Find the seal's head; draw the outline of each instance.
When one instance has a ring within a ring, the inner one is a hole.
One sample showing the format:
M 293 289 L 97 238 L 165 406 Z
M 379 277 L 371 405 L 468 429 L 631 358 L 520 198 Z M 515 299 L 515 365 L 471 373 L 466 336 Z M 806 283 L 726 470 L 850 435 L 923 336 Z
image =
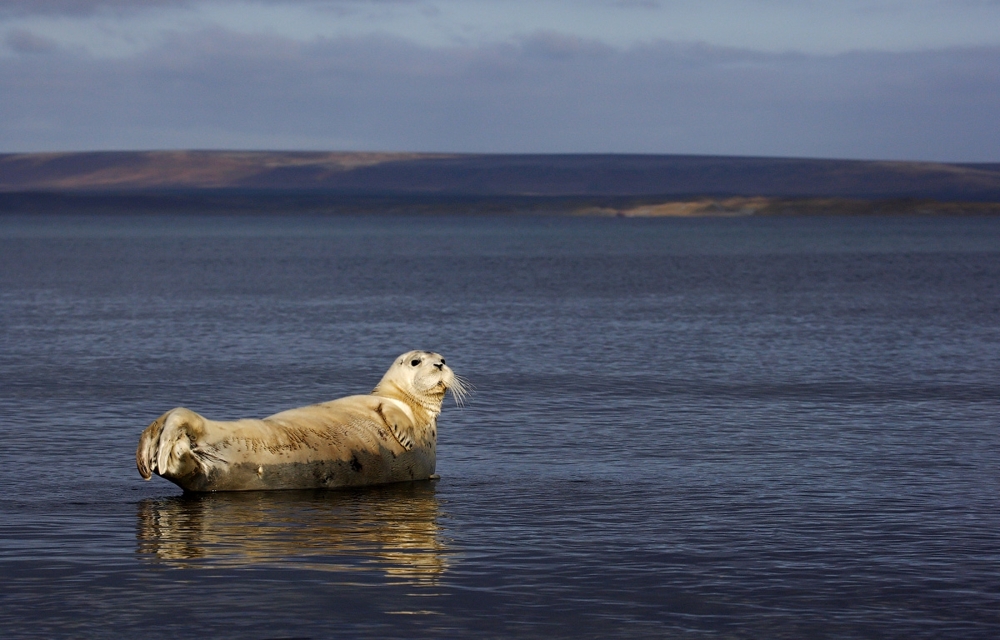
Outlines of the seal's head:
M 461 405 L 468 392 L 468 384 L 455 374 L 440 354 L 423 351 L 410 351 L 398 357 L 372 392 L 373 394 L 399 399 L 411 405 L 417 405 L 437 415 L 440 411 L 446 391 L 450 389 L 457 403 Z

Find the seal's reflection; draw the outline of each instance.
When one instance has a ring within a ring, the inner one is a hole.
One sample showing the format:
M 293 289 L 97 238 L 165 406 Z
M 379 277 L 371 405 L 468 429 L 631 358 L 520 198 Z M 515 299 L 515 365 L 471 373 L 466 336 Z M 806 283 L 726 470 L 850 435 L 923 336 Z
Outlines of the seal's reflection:
M 333 571 L 383 571 L 388 577 L 411 583 L 435 584 L 448 568 L 447 551 L 438 522 L 441 516 L 433 482 L 414 482 L 355 490 L 243 492 L 189 495 L 139 501 L 137 515 L 137 553 L 143 558 L 179 567 L 282 565 L 305 569 Z

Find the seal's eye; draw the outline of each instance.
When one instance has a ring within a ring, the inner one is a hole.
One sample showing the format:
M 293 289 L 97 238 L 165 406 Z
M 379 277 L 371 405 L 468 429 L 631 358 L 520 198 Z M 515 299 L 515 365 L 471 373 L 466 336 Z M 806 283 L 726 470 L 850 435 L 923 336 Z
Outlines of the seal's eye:
M 414 367 L 418 366 L 421 362 L 421 360 L 419 359 L 415 359 L 410 362 L 411 366 L 415 366 Z
M 446 362 L 444 358 L 441 359 L 441 363 L 442 365 L 446 364 Z

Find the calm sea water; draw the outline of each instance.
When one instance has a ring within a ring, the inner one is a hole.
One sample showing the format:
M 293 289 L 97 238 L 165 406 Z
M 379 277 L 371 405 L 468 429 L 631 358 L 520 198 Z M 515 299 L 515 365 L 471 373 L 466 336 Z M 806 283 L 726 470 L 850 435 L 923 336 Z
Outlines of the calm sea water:
M 0 217 L 0 631 L 4 638 L 664 637 L 693 638 L 1000 638 L 1000 218 L 850 218 L 645 220 L 538 218 L 108 216 L 104 217 Z M 140 430 L 164 411 L 180 404 L 219 419 L 253 416 L 370 390 L 397 354 L 415 348 L 438 351 L 478 389 L 466 408 L 448 403 L 440 420 L 439 481 L 360 490 L 186 496 L 160 477 L 143 483 L 133 465 Z

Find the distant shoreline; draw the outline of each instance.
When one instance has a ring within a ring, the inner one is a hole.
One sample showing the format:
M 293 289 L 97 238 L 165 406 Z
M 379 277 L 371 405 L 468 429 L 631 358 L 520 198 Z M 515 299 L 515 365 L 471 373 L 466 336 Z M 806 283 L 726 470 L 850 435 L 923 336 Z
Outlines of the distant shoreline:
M 0 154 L 0 213 L 55 211 L 76 212 L 116 209 L 135 211 L 297 213 L 519 213 L 639 217 L 811 215 L 841 214 L 994 215 L 1000 212 L 1000 164 L 968 164 L 710 156 L 603 154 L 534 155 L 228 151 L 117 152 Z
M 666 218 L 766 216 L 825 216 L 904 215 L 939 216 L 1000 215 L 1000 202 L 967 202 L 912 198 L 869 199 L 823 198 L 731 197 L 694 196 L 678 198 L 664 197 L 502 197 L 431 195 L 290 193 L 266 191 L 231 192 L 200 191 L 196 192 L 140 192 L 54 193 L 50 192 L 0 193 L 0 215 L 88 214 L 275 215 L 534 215 L 639 218 Z
M 841 215 L 1000 215 L 1000 203 L 982 202 L 944 202 L 927 199 L 902 198 L 878 200 L 868 200 L 837 198 L 779 198 L 751 197 L 705 198 L 636 205 L 625 209 L 595 209 L 594 215 L 615 215 L 623 217 L 707 217 Z

